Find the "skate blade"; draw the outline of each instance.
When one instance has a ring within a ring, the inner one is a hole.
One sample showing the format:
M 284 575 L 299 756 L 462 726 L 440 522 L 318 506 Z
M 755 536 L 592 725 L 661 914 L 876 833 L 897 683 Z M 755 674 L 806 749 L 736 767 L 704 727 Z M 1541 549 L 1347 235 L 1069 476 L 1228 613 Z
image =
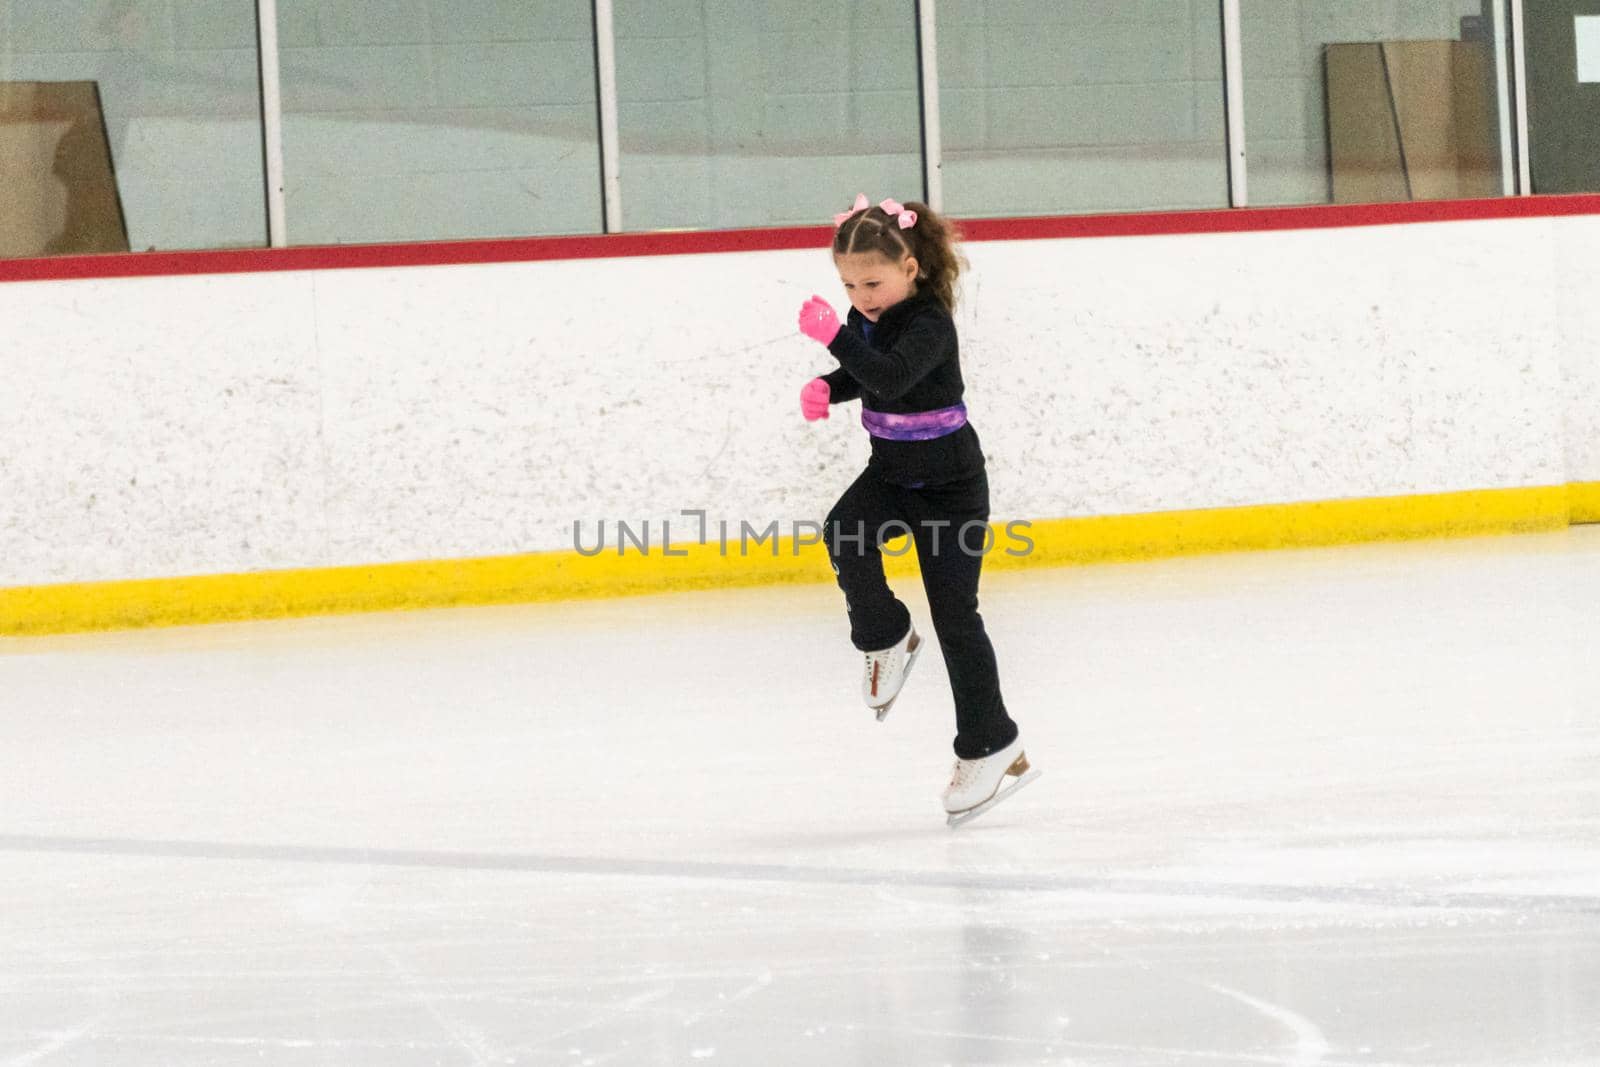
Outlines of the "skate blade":
M 1023 787 L 1039 777 L 1040 771 L 1035 769 L 1028 771 L 1017 778 L 1013 784 L 998 792 L 992 797 L 980 804 L 963 812 L 948 815 L 947 827 L 956 828 L 980 816 Z
M 922 649 L 924 642 L 919 637 L 917 644 L 911 647 L 908 652 L 906 665 L 902 674 L 902 692 L 905 683 L 908 679 L 914 664 Z M 886 703 L 876 708 L 876 721 L 883 722 L 899 696 L 899 692 Z

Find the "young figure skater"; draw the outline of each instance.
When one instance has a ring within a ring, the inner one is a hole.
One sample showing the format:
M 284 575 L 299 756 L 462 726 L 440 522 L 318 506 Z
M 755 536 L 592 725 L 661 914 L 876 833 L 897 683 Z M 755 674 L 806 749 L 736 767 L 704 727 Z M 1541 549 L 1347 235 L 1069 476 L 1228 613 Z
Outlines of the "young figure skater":
M 829 405 L 859 398 L 872 452 L 866 468 L 837 502 L 825 521 L 824 538 L 850 617 L 852 643 L 866 655 L 862 697 L 884 719 L 922 647 L 908 611 L 885 582 L 882 542 L 909 533 L 915 545 L 932 618 L 950 678 L 956 711 L 955 767 L 943 801 L 952 826 L 975 816 L 1032 778 L 1017 728 L 1002 702 L 994 651 L 978 610 L 977 590 L 984 553 L 992 546 L 987 476 L 978 436 L 967 420 L 954 321 L 955 285 L 961 266 L 951 225 L 921 203 L 901 204 L 889 199 L 871 207 L 863 193 L 836 221 L 832 255 L 852 308 L 842 327 L 833 307 L 816 295 L 799 309 L 800 332 L 826 346 L 841 367 L 807 383 L 801 391 L 801 412 L 808 421 L 827 418 Z

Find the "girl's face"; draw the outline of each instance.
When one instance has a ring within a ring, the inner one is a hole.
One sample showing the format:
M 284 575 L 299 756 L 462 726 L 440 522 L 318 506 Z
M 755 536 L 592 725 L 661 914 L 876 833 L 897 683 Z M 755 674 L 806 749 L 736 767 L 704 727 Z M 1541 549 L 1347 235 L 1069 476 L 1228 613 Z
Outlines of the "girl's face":
M 915 293 L 918 264 L 915 258 L 909 255 L 897 262 L 876 252 L 836 254 L 835 261 L 841 280 L 853 306 L 870 322 L 876 323 L 882 313 Z

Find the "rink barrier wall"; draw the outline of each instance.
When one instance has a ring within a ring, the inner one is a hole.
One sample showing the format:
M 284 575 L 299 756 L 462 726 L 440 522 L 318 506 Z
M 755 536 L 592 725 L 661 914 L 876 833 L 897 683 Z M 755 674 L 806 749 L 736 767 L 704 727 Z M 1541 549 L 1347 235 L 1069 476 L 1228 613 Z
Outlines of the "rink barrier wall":
M 823 548 L 782 537 L 747 553 L 712 543 L 675 546 L 673 557 L 649 556 L 632 547 L 591 555 L 560 551 L 506 557 L 0 589 L 0 634 L 12 637 L 348 613 L 544 602 L 774 584 L 832 583 L 833 577 Z M 985 569 L 999 570 L 1122 562 L 1224 552 L 1317 547 L 1383 541 L 1545 532 L 1566 528 L 1573 517 L 1575 487 L 1555 486 L 1362 500 L 1331 501 L 1031 522 L 1023 531 L 1027 544 L 999 522 Z M 885 570 L 892 579 L 916 575 L 915 553 L 904 536 L 886 546 Z M 1591 506 L 1600 500 L 1600 484 L 1579 493 Z
M 1568 486 L 1570 521 L 1573 525 L 1590 524 L 1600 524 L 1600 481 L 1590 483 L 1573 483 Z
M 819 516 L 866 454 L 860 428 L 793 419 L 792 381 L 768 379 L 822 370 L 817 350 L 791 330 L 795 293 L 832 292 L 823 227 L 798 229 L 0 261 L 0 292 L 0 319 L 11 323 L 7 388 L 0 391 L 0 502 L 0 634 L 47 633 L 349 611 L 605 596 L 769 582 L 832 581 L 819 549 L 729 559 L 688 544 L 686 559 L 568 553 L 573 515 L 669 515 L 685 503 L 724 502 L 735 515 Z M 978 288 L 962 308 L 963 348 L 998 509 L 1033 521 L 1034 552 L 1021 561 L 996 553 L 991 566 L 1052 565 L 1218 551 L 1543 530 L 1600 518 L 1599 283 L 1600 196 L 963 222 Z M 630 313 L 611 322 L 565 314 L 599 286 L 630 294 Z M 745 300 L 717 307 L 710 334 L 697 316 L 708 283 L 741 285 Z

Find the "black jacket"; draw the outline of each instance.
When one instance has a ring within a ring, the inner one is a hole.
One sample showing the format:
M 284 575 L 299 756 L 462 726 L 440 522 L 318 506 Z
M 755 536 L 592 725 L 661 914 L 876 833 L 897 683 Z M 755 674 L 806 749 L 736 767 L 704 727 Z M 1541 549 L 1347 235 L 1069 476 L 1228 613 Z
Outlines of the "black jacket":
M 867 409 L 890 414 L 907 414 L 947 408 L 961 402 L 964 394 L 956 330 L 949 312 L 930 294 L 918 293 L 883 312 L 876 324 L 868 323 L 854 307 L 828 349 L 842 366 L 823 377 L 830 387 L 830 403 L 860 398 Z M 870 466 L 887 480 L 903 486 L 934 485 L 968 478 L 984 470 L 984 460 L 977 434 L 969 423 L 953 433 L 926 441 L 895 441 L 872 437 Z M 864 327 L 870 327 L 871 341 L 866 340 Z

